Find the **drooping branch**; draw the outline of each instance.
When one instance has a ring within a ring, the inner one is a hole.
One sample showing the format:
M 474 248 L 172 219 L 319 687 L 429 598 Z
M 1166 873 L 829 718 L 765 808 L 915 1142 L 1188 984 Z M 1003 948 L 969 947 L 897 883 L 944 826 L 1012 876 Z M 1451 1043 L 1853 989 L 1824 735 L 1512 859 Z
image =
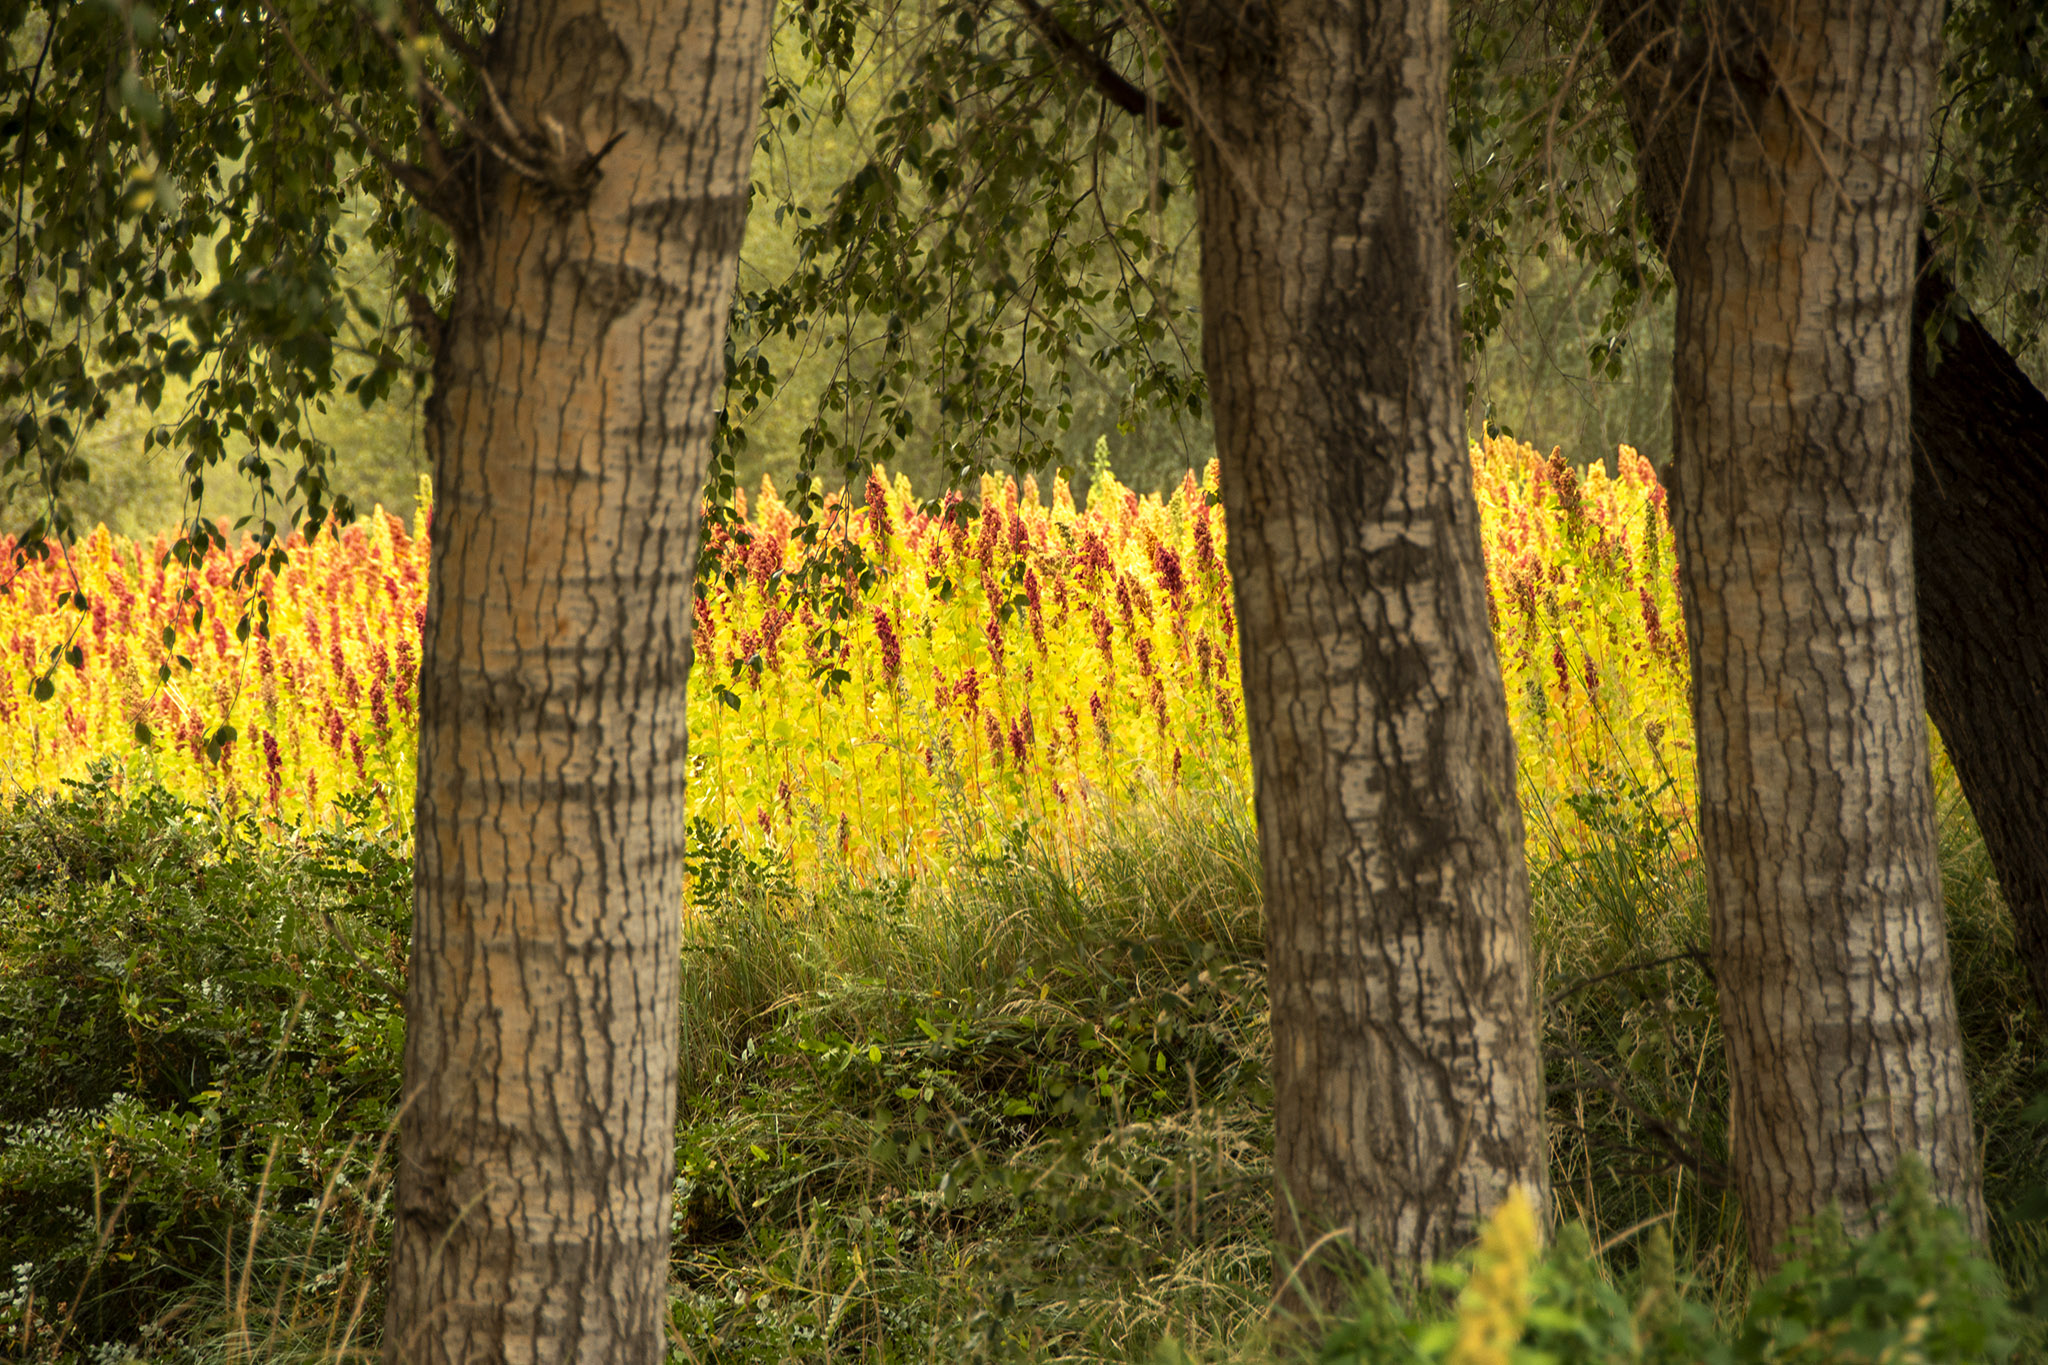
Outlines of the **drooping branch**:
M 440 196 L 440 182 L 426 170 L 410 162 L 400 160 L 341 100 L 330 83 L 302 49 L 273 0 L 264 0 L 264 8 L 282 41 L 327 108 L 359 137 L 371 158 L 401 185 L 431 208 Z
M 1184 126 L 1183 117 L 1172 102 L 1138 86 L 1125 77 L 1103 56 L 1092 49 L 1055 17 L 1049 9 L 1033 0 L 1016 0 L 1019 9 L 1047 47 L 1079 68 L 1111 103 L 1133 116 L 1144 118 L 1162 128 L 1178 129 Z

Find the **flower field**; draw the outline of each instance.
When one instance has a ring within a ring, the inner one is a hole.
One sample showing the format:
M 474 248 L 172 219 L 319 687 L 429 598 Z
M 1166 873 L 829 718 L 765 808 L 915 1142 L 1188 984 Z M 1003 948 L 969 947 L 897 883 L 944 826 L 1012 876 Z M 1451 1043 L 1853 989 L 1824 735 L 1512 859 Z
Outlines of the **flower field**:
M 979 518 L 922 512 L 907 485 L 878 479 L 828 504 L 810 544 L 768 486 L 708 536 L 709 573 L 696 606 L 690 799 L 700 837 L 786 858 L 797 877 L 917 875 L 1032 834 L 1064 844 L 1127 802 L 1246 799 L 1250 788 L 1235 630 L 1213 469 L 1160 499 L 1098 480 L 1084 510 L 1056 483 L 1047 502 L 1031 482 L 985 481 Z M 383 514 L 293 548 L 288 566 L 250 588 L 235 577 L 255 548 L 218 552 L 194 568 L 165 562 L 164 549 L 95 533 L 61 560 L 15 567 L 0 605 L 0 776 L 13 788 L 47 788 L 108 757 L 126 782 L 153 780 L 237 816 L 317 822 L 345 795 L 401 820 L 412 798 L 418 634 L 427 583 L 427 534 Z M 1498 639 L 1528 799 L 1593 818 L 1598 793 L 1639 789 L 1679 816 L 1691 790 L 1685 666 L 1663 493 L 1648 462 L 1624 447 L 1616 477 L 1501 439 L 1472 447 Z M 1532 831 L 1567 839 L 1556 820 L 1532 818 Z M 270 633 L 236 628 L 267 610 Z

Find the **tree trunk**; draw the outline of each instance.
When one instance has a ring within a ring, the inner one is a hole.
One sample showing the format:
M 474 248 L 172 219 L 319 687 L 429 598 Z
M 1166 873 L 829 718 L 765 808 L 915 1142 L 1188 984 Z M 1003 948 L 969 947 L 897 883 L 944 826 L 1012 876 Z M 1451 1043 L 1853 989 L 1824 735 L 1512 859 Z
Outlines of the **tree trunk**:
M 1916 293 L 1912 361 L 1915 476 L 1912 499 L 1914 560 L 1927 703 L 1973 812 L 2015 926 L 2017 946 L 2041 1011 L 2048 1016 L 2048 553 L 2048 400 L 1976 318 L 1962 312 L 1930 365 L 1924 324 L 1946 312 L 1953 291 L 1941 273 L 1923 268 Z
M 1980 1178 L 1949 971 L 1932 806 L 1911 559 L 1909 373 L 1914 241 L 1937 50 L 1938 2 L 1787 1 L 1709 5 L 1695 28 L 1715 49 L 1699 67 L 1704 97 L 1669 252 L 1677 287 L 1674 508 L 1692 660 L 1701 821 L 1722 1016 L 1731 1069 L 1733 1162 L 1755 1263 L 1767 1268 L 1792 1226 L 1837 1203 L 1854 1224 L 1875 1206 L 1905 1153 L 1926 1161 L 1938 1195 L 1985 1231 Z
M 683 891 L 685 700 L 698 513 L 747 187 L 769 10 L 767 0 L 681 0 L 641 5 L 510 0 L 502 8 L 489 68 L 511 118 L 531 134 L 515 152 L 555 173 L 549 184 L 471 152 L 486 169 L 443 209 L 458 223 L 457 293 L 437 362 L 427 429 L 436 482 L 430 599 L 423 640 L 415 889 L 396 1238 L 383 1352 L 391 1362 L 658 1362 L 663 1360 L 678 1046 L 678 920 Z
M 2048 1015 L 2048 803 L 2040 795 L 2048 785 L 2048 559 L 2039 548 L 2048 517 L 2048 401 L 2002 345 L 1965 310 L 1930 364 L 1927 331 L 1954 298 L 1950 282 L 1927 261 L 1923 242 L 1911 333 L 1913 566 L 1926 700 L 1978 824 L 2008 907 L 2038 1008 Z M 1691 124 L 1670 92 L 1677 88 L 1677 7 L 1668 0 L 1602 0 L 1600 17 L 1636 144 L 1640 190 L 1657 240 L 1671 242 L 1690 153 Z
M 1202 237 L 1203 348 L 1221 458 L 1264 868 L 1274 1056 L 1277 1275 L 1292 1307 L 1331 1302 L 1336 1265 L 1325 1255 L 1290 1284 L 1296 1260 L 1330 1233 L 1401 1278 L 1465 1245 L 1480 1218 L 1517 1185 L 1545 1203 L 1547 1174 L 1523 842 L 1511 735 L 1485 605 L 1484 565 L 1461 428 L 1462 394 L 1447 213 L 1446 8 L 1442 0 L 1274 0 L 1260 5 L 1194 5 L 1181 41 Z

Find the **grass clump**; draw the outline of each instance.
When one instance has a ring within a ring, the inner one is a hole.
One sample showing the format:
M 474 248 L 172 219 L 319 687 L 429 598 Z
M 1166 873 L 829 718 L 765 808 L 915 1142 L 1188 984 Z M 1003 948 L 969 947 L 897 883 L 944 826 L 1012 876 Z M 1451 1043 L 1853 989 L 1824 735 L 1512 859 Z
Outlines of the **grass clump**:
M 1025 848 L 965 869 L 948 891 L 848 889 L 810 906 L 744 893 L 704 906 L 692 920 L 685 978 L 685 1076 L 677 1255 L 677 1339 L 685 1353 L 723 1360 L 804 1358 L 827 1342 L 856 1358 L 922 1358 L 928 1349 L 977 1360 L 1017 1351 L 1111 1358 L 1148 1337 L 1220 1338 L 1264 1310 L 1270 1174 L 1264 985 L 1256 851 L 1243 817 L 1157 814 L 1063 859 Z

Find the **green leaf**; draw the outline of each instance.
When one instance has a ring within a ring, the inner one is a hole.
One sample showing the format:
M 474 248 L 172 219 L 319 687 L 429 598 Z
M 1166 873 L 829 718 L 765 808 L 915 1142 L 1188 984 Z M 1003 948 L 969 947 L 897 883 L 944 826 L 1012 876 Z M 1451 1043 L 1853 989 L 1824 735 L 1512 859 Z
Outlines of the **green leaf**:
M 163 108 L 156 94 L 145 85 L 134 70 L 123 72 L 119 82 L 119 91 L 122 102 L 146 127 L 155 128 L 163 122 Z

